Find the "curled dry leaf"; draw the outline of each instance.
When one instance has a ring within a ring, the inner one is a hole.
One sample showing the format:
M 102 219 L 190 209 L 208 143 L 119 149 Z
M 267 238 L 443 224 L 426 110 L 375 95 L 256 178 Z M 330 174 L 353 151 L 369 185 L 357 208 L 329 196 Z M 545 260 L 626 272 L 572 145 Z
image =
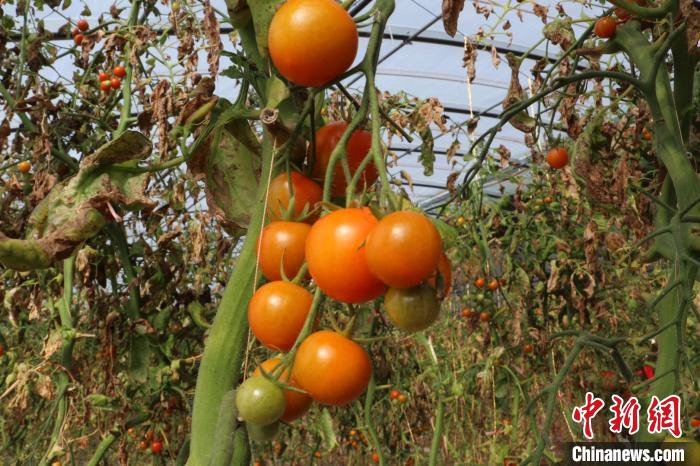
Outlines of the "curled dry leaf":
M 519 80 L 519 70 L 521 63 L 518 57 L 510 53 L 507 56 L 508 64 L 511 70 L 511 77 L 508 92 L 503 102 L 503 110 L 507 109 L 521 100 L 523 96 L 523 90 Z M 527 111 L 523 110 L 510 119 L 510 124 L 520 131 L 527 133 L 534 131 L 536 124 L 536 120 L 528 115 Z
M 442 5 L 442 14 L 445 31 L 452 37 L 456 34 L 459 15 L 463 9 L 465 1 L 463 0 L 443 0 Z

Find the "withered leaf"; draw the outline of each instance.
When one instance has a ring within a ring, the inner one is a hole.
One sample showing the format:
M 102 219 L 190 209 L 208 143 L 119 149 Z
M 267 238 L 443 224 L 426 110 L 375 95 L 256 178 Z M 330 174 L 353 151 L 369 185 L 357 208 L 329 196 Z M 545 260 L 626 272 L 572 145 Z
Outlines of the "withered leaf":
M 443 0 L 442 5 L 442 13 L 444 28 L 448 35 L 452 37 L 456 34 L 459 15 L 463 9 L 465 1 L 463 0 Z

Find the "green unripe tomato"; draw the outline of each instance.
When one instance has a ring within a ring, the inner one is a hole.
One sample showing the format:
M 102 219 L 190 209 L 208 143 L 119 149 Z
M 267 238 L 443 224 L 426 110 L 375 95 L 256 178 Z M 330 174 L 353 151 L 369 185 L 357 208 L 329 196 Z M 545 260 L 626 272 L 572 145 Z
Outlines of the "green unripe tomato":
M 284 412 L 286 404 L 283 391 L 271 381 L 262 376 L 255 376 L 249 378 L 241 384 L 236 393 L 236 404 L 240 417 L 245 421 L 249 423 L 264 426 L 271 424 L 280 419 Z
M 385 306 L 390 319 L 395 326 L 401 329 L 409 332 L 413 332 L 425 329 L 433 323 L 438 317 L 440 308 L 440 304 L 437 298 L 435 290 L 431 287 L 426 285 L 420 285 L 412 288 L 390 288 L 386 294 L 384 300 Z
M 267 443 L 273 440 L 277 434 L 280 426 L 280 422 L 274 422 L 267 425 L 259 425 L 248 423 L 246 427 L 250 439 L 258 443 Z

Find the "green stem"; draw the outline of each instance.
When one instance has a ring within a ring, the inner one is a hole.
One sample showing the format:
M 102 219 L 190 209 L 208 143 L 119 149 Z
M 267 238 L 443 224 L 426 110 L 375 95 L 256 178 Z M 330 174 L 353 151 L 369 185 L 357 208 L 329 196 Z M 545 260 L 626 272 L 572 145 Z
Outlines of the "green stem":
M 127 58 L 126 65 L 126 75 L 122 85 L 122 94 L 123 100 L 121 108 L 120 119 L 117 129 L 112 133 L 115 138 L 126 130 L 129 122 L 129 118 L 131 113 L 132 101 L 131 85 L 133 77 L 133 67 L 129 62 L 129 56 L 131 52 L 131 45 L 128 41 L 124 51 Z M 127 25 L 129 29 L 133 28 L 136 24 L 138 19 L 138 12 L 140 8 L 140 0 L 132 0 L 130 13 Z

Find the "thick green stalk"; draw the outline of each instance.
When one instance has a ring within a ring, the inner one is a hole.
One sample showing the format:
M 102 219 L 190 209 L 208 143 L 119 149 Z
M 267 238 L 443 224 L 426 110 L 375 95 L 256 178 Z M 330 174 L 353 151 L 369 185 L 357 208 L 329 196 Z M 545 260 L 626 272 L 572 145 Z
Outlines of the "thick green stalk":
M 253 211 L 244 244 L 228 283 L 207 339 L 201 364 L 198 375 L 193 408 L 190 456 L 187 465 L 192 466 L 207 466 L 213 448 L 217 421 L 222 400 L 225 393 L 233 388 L 239 377 L 243 355 L 248 333 L 247 306 L 257 283 L 255 274 L 256 252 L 256 240 L 263 224 L 267 185 L 264 181 L 272 167 L 273 148 L 271 138 L 265 137 L 263 143 L 262 174 L 255 207 Z M 234 458 L 239 453 L 234 450 Z

